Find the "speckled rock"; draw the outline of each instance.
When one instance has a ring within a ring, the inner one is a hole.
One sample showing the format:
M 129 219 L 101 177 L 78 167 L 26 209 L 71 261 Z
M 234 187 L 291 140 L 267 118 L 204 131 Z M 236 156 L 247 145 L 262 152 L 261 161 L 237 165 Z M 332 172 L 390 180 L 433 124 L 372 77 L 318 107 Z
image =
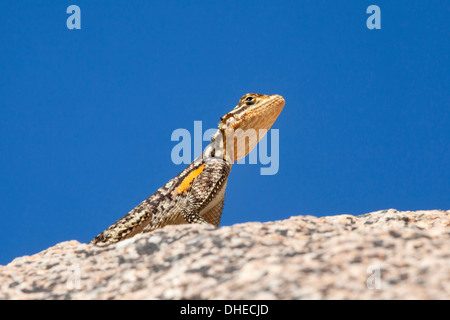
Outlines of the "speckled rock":
M 251 299 L 450 299 L 450 211 L 437 210 L 401 212 L 391 209 L 356 216 L 344 215 L 322 217 L 298 216 L 285 220 L 263 223 L 251 222 L 213 229 L 198 225 L 171 226 L 106 247 L 98 247 L 73 241 L 63 242 L 34 255 L 17 258 L 5 266 L 0 266 L 0 299 Z

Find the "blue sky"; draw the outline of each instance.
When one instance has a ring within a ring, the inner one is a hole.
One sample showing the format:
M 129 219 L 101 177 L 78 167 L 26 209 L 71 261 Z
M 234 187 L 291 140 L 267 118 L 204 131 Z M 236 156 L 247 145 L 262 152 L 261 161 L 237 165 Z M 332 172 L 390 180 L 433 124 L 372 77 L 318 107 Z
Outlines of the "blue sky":
M 59 242 L 74 239 L 86 243 L 185 168 L 171 162 L 171 150 L 177 144 L 169 139 L 176 128 L 185 128 L 193 132 L 193 121 L 202 121 L 204 129 L 215 127 L 220 117 L 234 107 L 242 95 L 251 92 L 283 95 L 287 104 L 273 127 L 279 129 L 279 172 L 271 176 L 260 176 L 260 165 L 234 165 L 229 179 L 222 225 L 254 221 L 280 220 L 295 215 L 359 214 L 389 208 L 403 210 L 450 209 L 450 112 L 449 5 L 443 1 L 183 1 L 8 1 L 0 5 L 0 155 L 0 264 L 6 264 L 15 257 L 38 252 Z M 66 9 L 71 3 L 81 7 L 81 30 L 68 30 Z M 368 30 L 366 8 L 373 3 L 381 8 L 381 30 Z

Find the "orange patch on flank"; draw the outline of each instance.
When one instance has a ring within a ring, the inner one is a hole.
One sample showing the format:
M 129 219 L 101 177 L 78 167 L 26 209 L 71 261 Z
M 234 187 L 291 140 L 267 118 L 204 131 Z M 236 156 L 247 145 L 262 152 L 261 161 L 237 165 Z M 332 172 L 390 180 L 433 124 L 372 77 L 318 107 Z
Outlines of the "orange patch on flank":
M 190 173 L 182 182 L 177 188 L 176 190 L 178 194 L 185 193 L 189 190 L 194 179 L 199 176 L 202 172 L 204 168 L 205 164 L 202 164 L 202 165 Z

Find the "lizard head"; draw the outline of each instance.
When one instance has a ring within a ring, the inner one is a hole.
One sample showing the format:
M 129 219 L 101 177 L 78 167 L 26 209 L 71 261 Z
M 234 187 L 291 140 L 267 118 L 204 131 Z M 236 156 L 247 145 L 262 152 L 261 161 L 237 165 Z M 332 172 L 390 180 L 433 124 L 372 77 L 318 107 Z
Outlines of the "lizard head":
M 226 142 L 225 148 L 232 156 L 232 162 L 240 159 L 244 157 L 251 151 L 267 132 L 271 127 L 283 109 L 285 101 L 281 95 L 262 95 L 251 93 L 243 96 L 236 107 L 224 116 L 219 123 L 219 129 Z

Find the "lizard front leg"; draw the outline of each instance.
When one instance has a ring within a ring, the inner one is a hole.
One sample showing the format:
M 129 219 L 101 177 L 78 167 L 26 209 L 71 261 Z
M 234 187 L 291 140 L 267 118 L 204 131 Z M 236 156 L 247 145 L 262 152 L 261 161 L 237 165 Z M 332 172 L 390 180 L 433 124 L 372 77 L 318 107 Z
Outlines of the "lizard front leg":
M 232 166 L 222 159 L 210 158 L 205 161 L 205 165 L 202 171 L 193 182 L 188 194 L 182 213 L 183 218 L 189 223 L 211 224 L 217 227 L 220 221 L 224 199 L 226 184 Z

